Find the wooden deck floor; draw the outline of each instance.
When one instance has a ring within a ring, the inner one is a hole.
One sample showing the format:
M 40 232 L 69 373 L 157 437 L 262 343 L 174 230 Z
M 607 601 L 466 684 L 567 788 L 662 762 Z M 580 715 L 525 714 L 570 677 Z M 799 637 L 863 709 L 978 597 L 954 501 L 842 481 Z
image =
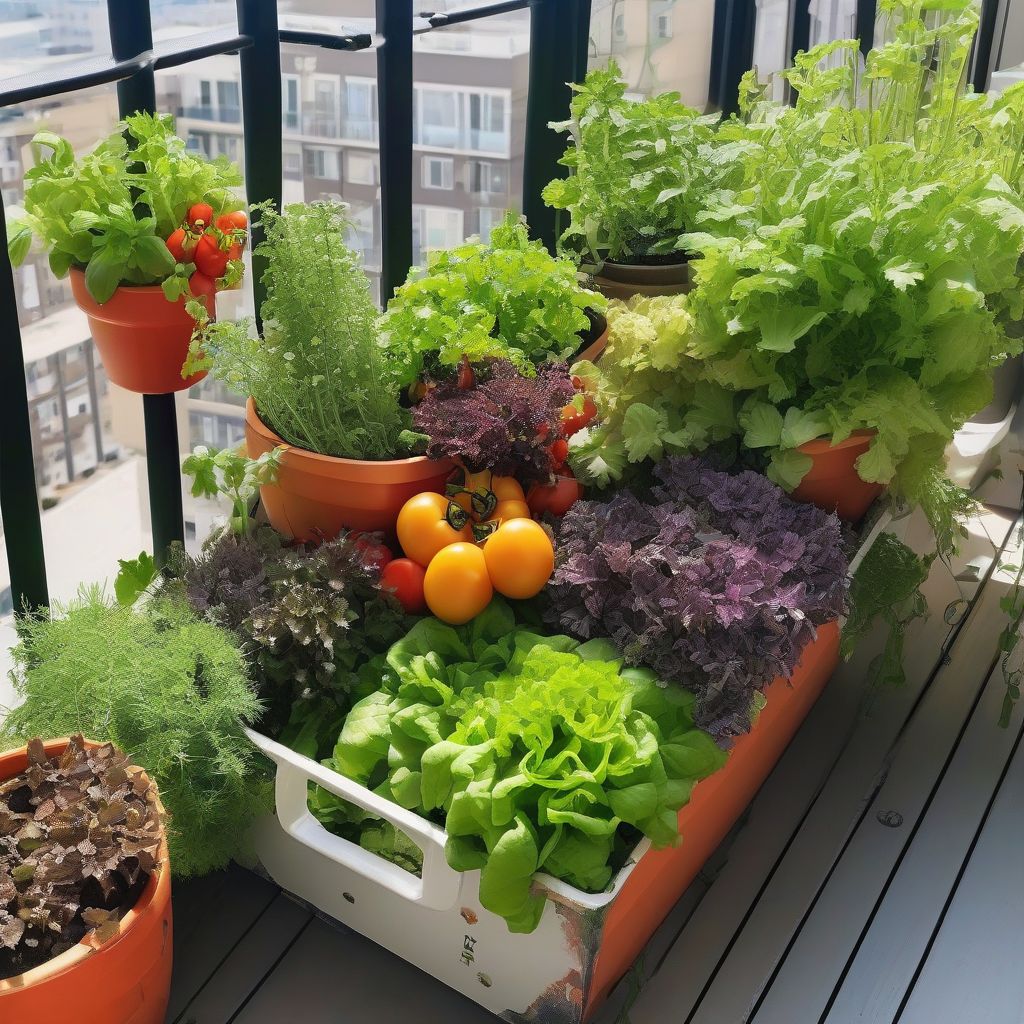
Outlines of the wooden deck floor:
M 1020 745 L 1024 717 L 1018 710 L 1008 730 L 996 726 L 1004 690 L 996 653 L 1007 574 L 998 572 L 998 548 L 1015 543 L 1013 514 L 994 509 L 974 522 L 962 556 L 951 570 L 936 564 L 925 588 L 932 614 L 911 628 L 907 654 L 908 682 L 900 689 L 872 693 L 865 686 L 868 665 L 879 644 L 878 636 L 838 672 L 749 810 L 653 939 L 639 965 L 624 979 L 600 1014 L 599 1024 L 855 1024 L 1018 1024 L 1024 1020 L 1024 973 L 1017 964 L 1024 941 L 1024 892 L 1017 863 L 1024 846 L 1024 753 Z M 486 1024 L 491 1015 L 365 939 L 319 918 L 260 877 L 240 868 L 176 888 L 175 976 L 170 1021 L 198 1024 L 392 1024 Z M 907 540 L 920 547 L 927 543 L 920 522 L 909 521 Z

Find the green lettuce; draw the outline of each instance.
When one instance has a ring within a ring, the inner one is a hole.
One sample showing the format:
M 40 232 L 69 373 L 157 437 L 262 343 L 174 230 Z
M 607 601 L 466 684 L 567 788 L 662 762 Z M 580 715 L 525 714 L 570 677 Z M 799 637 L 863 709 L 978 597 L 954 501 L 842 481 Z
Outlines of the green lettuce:
M 368 671 L 380 673 L 380 687 L 352 707 L 328 766 L 446 827 L 448 863 L 458 871 L 479 869 L 482 906 L 505 918 L 511 931 L 531 932 L 541 919 L 544 897 L 531 891 L 533 874 L 544 871 L 587 891 L 606 888 L 630 841 L 641 833 L 660 846 L 678 841 L 677 814 L 689 799 L 694 784 L 722 766 L 727 755 L 693 723 L 693 696 L 677 687 L 664 688 L 650 671 L 624 668 L 610 642 L 595 639 L 582 645 L 567 636 L 543 636 L 517 625 L 509 605 L 497 600 L 467 626 L 451 627 L 435 619 L 423 619 Z M 357 831 L 364 846 L 409 866 L 409 841 L 322 789 L 312 794 L 311 806 L 326 825 L 347 834 Z

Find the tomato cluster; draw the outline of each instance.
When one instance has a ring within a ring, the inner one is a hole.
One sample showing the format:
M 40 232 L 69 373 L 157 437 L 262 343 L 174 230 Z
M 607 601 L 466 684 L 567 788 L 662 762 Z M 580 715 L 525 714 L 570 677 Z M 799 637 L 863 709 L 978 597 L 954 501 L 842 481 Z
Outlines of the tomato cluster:
M 468 621 L 485 609 L 495 591 L 507 597 L 522 599 L 536 595 L 554 572 L 554 547 L 544 528 L 530 518 L 530 510 L 520 485 L 512 478 L 487 476 L 486 483 L 470 474 L 451 498 L 435 492 L 425 492 L 408 499 L 397 520 L 397 536 L 407 558 L 390 563 L 382 576 L 382 585 L 393 589 L 407 611 L 422 610 L 423 604 L 441 620 L 457 625 Z
M 202 202 L 191 206 L 182 225 L 173 231 L 166 240 L 166 246 L 177 264 L 184 266 L 193 265 L 195 269 L 188 278 L 193 294 L 237 287 L 241 279 L 241 268 L 237 261 L 241 260 L 248 228 L 248 219 L 243 211 L 232 211 L 216 216 L 210 204 Z

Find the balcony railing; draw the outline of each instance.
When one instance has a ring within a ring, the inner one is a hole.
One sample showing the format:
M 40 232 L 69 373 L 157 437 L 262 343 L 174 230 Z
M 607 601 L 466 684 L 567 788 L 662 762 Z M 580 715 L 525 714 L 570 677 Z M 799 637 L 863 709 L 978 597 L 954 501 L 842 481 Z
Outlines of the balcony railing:
M 413 37 L 515 10 L 530 10 L 530 54 L 523 179 L 523 209 L 535 234 L 553 249 L 556 232 L 555 212 L 542 202 L 541 187 L 558 173 L 564 142 L 547 124 L 564 117 L 571 95 L 566 83 L 581 80 L 586 71 L 591 0 L 481 0 L 443 13 L 415 15 L 412 0 L 375 0 L 376 32 L 323 32 L 279 28 L 274 0 L 236 0 L 237 26 L 154 45 L 149 3 L 138 0 L 107 0 L 111 56 L 84 56 L 55 70 L 56 79 L 39 72 L 0 80 L 0 113 L 25 102 L 116 83 L 121 115 L 156 108 L 155 71 L 178 67 L 215 55 L 239 54 L 241 107 L 202 104 L 180 108 L 183 117 L 220 124 L 242 123 L 244 140 L 246 193 L 250 202 L 281 202 L 283 130 L 380 144 L 381 207 L 380 295 L 386 300 L 409 271 L 413 252 Z M 28 399 L 14 278 L 9 262 L 0 257 L 0 437 L 0 506 L 7 539 L 13 607 L 20 609 L 47 604 L 47 588 Z M 335 121 L 313 112 L 312 123 L 296 112 L 282 112 L 281 43 L 334 50 L 374 50 L 377 64 L 377 116 Z M 149 495 L 156 557 L 184 535 L 177 424 L 173 394 L 143 396 Z M 735 109 L 739 78 L 752 61 L 755 0 L 715 0 L 709 105 L 730 112 Z M 424 133 L 423 145 L 505 155 L 509 150 L 506 132 L 471 128 L 454 132 L 436 125 Z M 980 46 L 975 77 L 987 78 L 992 31 L 987 48 Z M 858 19 L 873 22 L 875 0 L 859 0 Z M 263 295 L 258 273 L 252 274 L 258 309 Z M 0 206 L 0 228 L 6 227 Z

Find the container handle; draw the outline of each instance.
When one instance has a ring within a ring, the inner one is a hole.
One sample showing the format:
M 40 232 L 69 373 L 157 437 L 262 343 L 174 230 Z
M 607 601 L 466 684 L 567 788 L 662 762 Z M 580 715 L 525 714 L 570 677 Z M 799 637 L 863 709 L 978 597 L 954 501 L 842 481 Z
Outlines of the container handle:
M 444 830 L 342 775 L 251 729 L 245 729 L 250 741 L 276 765 L 275 797 L 277 818 L 285 832 L 303 845 L 411 902 L 436 910 L 449 910 L 457 901 L 463 876 L 448 865 L 444 852 L 446 837 Z M 343 838 L 329 833 L 308 809 L 308 781 L 314 782 L 335 795 L 387 821 L 414 841 L 423 853 L 422 873 L 419 878 L 395 864 Z

